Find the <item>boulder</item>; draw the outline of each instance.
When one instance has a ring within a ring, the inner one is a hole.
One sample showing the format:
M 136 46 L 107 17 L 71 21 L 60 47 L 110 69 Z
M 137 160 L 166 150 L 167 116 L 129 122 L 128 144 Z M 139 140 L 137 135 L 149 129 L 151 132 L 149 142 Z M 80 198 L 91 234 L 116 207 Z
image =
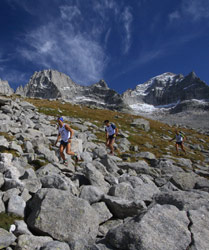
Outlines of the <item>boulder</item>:
M 197 180 L 198 178 L 198 176 L 196 174 L 192 173 L 179 172 L 179 173 L 174 174 L 171 179 L 170 181 L 176 186 L 180 189 L 183 190 L 190 190 L 194 188 Z
M 51 175 L 45 176 L 40 179 L 42 186 L 42 188 L 54 188 L 63 190 L 67 190 L 68 189 L 68 185 L 66 181 L 59 175 L 57 174 L 53 174 L 55 175 Z
M 95 209 L 99 216 L 99 224 L 105 223 L 104 222 L 109 220 L 112 216 L 112 215 L 104 202 L 97 202 L 99 203 L 95 203 L 91 206 Z
M 10 233 L 7 231 L 1 228 L 0 229 L 0 249 L 1 249 L 5 248 L 9 246 L 13 243 L 15 242 L 16 238 L 12 233 Z
M 175 206 L 166 205 L 162 206 L 158 204 L 148 210 L 145 214 L 139 215 L 135 217 L 121 225 L 113 229 L 110 229 L 106 236 L 106 239 L 109 244 L 117 249 L 125 250 L 129 249 L 136 250 L 140 249 L 147 250 L 153 249 L 151 250 L 167 249 L 172 250 L 187 249 L 191 241 L 191 235 L 188 229 L 188 226 L 190 222 L 185 211 L 179 211 Z
M 201 208 L 198 210 L 190 210 L 188 213 L 189 218 L 191 221 L 190 232 L 191 230 L 193 241 L 191 249 L 200 250 L 204 250 L 208 249 L 209 243 L 209 237 L 208 239 L 209 231 L 209 227 L 208 229 L 209 221 L 209 215 L 208 210 L 203 209 L 205 208 Z
M 24 234 L 25 235 L 32 235 L 32 234 L 29 230 L 26 223 L 22 220 L 16 220 L 14 223 L 15 227 L 15 231 L 13 232 L 17 237 Z
M 47 243 L 52 241 L 53 239 L 51 237 L 45 236 L 36 236 L 24 234 L 25 235 L 20 235 L 18 238 L 16 247 L 14 248 L 17 250 L 32 250 L 39 249 Z
M 95 168 L 93 164 L 89 163 L 87 163 L 84 168 L 83 171 L 86 177 L 89 181 L 91 185 L 99 187 L 105 194 L 109 189 L 110 185 L 104 180 L 104 176 Z
M 98 187 L 90 185 L 83 185 L 81 189 L 80 196 L 80 198 L 87 200 L 90 204 L 97 202 L 101 200 L 104 194 L 104 192 Z
M 13 195 L 9 200 L 8 205 L 8 212 L 15 215 L 22 217 L 24 217 L 24 211 L 26 206 L 26 202 L 23 199 L 23 198 L 17 195 Z
M 80 155 L 83 151 L 82 140 L 80 139 L 75 138 L 71 140 L 71 151 L 74 152 L 75 152 Z
M 146 209 L 146 205 L 143 201 L 139 200 L 127 200 L 120 198 L 107 195 L 106 194 L 103 198 L 103 200 L 106 204 L 110 211 L 114 216 L 116 218 L 123 219 L 127 217 L 132 217 L 138 214 L 139 214 Z
M 201 206 L 205 206 L 209 211 L 209 206 L 208 202 L 209 198 L 209 193 L 202 191 L 196 190 L 198 191 L 193 190 L 191 191 L 176 191 L 162 192 L 158 194 L 157 193 L 154 197 L 155 202 L 162 205 L 167 204 L 173 205 L 177 207 L 178 209 L 187 211 L 190 210 L 196 210 L 200 208 Z
M 131 126 L 135 127 L 148 132 L 150 129 L 150 125 L 149 121 L 148 121 L 144 119 L 138 118 L 139 119 L 134 119 L 132 123 L 131 122 Z
M 52 241 L 45 244 L 45 245 L 40 248 L 40 250 L 70 250 L 70 248 L 68 244 L 64 242 L 54 241 Z
M 60 190 L 54 189 L 40 189 L 34 196 L 29 205 L 31 212 L 28 217 L 27 222 L 32 229 L 37 231 L 41 234 L 46 234 L 52 236 L 56 240 L 68 242 L 71 245 L 75 244 L 75 242 L 85 239 L 89 243 L 94 241 L 96 237 L 98 230 L 99 220 L 97 215 L 94 209 L 90 206 L 88 202 L 82 199 L 76 197 L 72 195 L 67 191 Z M 85 246 L 82 247 L 85 249 Z

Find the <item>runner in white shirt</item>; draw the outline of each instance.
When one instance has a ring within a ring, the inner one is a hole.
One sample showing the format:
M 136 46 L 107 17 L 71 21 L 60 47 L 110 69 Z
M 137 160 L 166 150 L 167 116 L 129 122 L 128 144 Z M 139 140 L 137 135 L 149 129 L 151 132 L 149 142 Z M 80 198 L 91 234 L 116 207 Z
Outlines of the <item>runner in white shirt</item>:
M 67 163 L 64 152 L 64 151 L 66 147 L 66 153 L 69 155 L 73 156 L 73 159 L 74 157 L 77 162 L 78 160 L 77 154 L 71 151 L 71 141 L 73 134 L 74 136 L 74 131 L 68 126 L 70 125 L 65 124 L 63 118 L 61 117 L 57 120 L 59 125 L 58 130 L 58 135 L 57 139 L 55 143 L 55 147 L 57 143 L 61 138 L 60 148 L 59 146 L 60 155 L 63 160 L 63 162 L 66 166 L 67 164 Z
M 185 147 L 184 149 L 184 144 L 183 144 L 185 139 L 187 138 L 179 131 L 177 129 L 175 132 L 175 136 L 169 141 L 174 141 L 172 140 L 176 139 L 176 143 L 175 145 L 177 153 L 178 156 L 179 154 L 179 152 L 178 147 L 180 146 L 183 152 L 186 154 Z
M 109 120 L 105 120 L 104 123 L 106 125 L 105 129 L 106 135 L 106 146 L 110 148 L 110 154 L 114 155 L 114 147 L 113 145 L 115 141 L 115 139 L 118 134 L 118 130 L 115 125 L 109 122 Z

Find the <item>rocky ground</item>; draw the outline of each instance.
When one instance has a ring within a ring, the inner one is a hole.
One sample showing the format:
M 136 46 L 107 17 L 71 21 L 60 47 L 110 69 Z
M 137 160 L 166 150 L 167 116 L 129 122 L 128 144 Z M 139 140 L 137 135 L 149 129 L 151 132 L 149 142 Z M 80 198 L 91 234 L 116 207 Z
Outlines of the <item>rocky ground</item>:
M 69 113 L 64 111 L 65 106 L 53 108 L 58 104 L 49 103 L 51 108 L 44 108 L 40 101 L 0 97 L 0 104 L 0 249 L 31 250 L 53 250 L 57 249 L 68 250 L 119 250 L 151 250 L 207 250 L 209 245 L 209 139 L 207 134 L 193 132 L 185 130 L 188 134 L 186 144 L 188 154 L 177 157 L 173 149 L 173 145 L 168 142 L 173 136 L 172 129 L 138 117 L 132 120 L 126 115 L 118 113 L 113 116 L 121 125 L 116 143 L 116 156 L 109 155 L 104 143 L 104 130 L 96 110 L 92 110 L 95 118 L 91 120 L 84 118 L 84 114 L 80 118 L 78 111 L 75 116 L 76 107 Z M 69 157 L 67 167 L 60 163 L 58 148 L 53 146 L 57 136 L 56 113 L 63 114 L 65 119 L 76 132 L 71 147 L 80 154 L 80 160 L 77 164 Z M 113 114 L 100 110 L 101 119 Z M 37 107 L 28 102 L 37 103 Z M 89 109 L 88 118 L 92 115 Z

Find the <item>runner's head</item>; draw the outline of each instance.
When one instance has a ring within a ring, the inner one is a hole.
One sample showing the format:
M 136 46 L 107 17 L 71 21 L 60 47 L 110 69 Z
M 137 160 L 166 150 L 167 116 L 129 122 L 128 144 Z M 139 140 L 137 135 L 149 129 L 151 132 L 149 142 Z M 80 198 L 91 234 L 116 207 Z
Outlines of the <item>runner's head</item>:
M 177 136 L 179 133 L 179 132 L 176 128 L 175 132 Z
M 57 122 L 58 120 L 58 122 L 61 127 L 64 121 L 63 117 L 58 117 Z
M 109 122 L 110 124 L 109 120 L 105 120 L 104 123 L 106 126 L 109 126 Z

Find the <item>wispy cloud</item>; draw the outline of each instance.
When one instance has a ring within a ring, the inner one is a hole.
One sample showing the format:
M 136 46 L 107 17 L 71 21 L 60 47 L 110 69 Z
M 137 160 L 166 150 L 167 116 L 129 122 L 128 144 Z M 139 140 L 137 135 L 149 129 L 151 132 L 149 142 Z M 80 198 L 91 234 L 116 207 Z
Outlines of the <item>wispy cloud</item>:
M 123 27 L 118 31 L 121 36 L 121 42 L 123 49 L 123 54 L 127 54 L 131 46 L 132 36 L 131 26 L 133 18 L 130 7 L 118 4 L 117 0 L 100 0 L 96 1 L 90 0 L 84 8 L 80 0 L 74 1 L 63 1 L 63 5 L 58 1 L 52 0 L 58 4 L 58 15 L 53 17 L 53 21 L 47 20 L 36 29 L 32 29 L 25 34 L 24 39 L 24 44 L 18 47 L 17 51 L 20 56 L 25 59 L 40 67 L 49 68 L 54 68 L 67 74 L 76 82 L 82 84 L 88 84 L 103 78 L 106 67 L 111 55 L 107 53 L 108 42 L 110 38 L 111 34 L 110 22 L 109 17 L 114 21 L 116 26 Z M 22 7 L 30 9 L 23 0 L 24 4 Z M 90 14 L 87 12 L 89 8 Z M 90 15 L 93 17 L 89 18 Z
M 128 7 L 127 6 L 122 14 L 122 20 L 124 24 L 125 37 L 124 38 L 124 54 L 125 54 L 129 51 L 131 44 L 131 24 L 133 20 L 133 17 L 131 13 L 131 9 Z
M 170 22 L 177 21 L 177 20 L 182 21 L 182 20 L 192 22 L 190 21 L 195 22 L 199 21 L 203 19 L 208 19 L 209 17 L 209 1 L 207 0 L 182 0 L 182 1 L 178 9 L 177 9 L 173 12 L 169 14 L 169 18 Z
M 75 32 L 74 28 L 70 25 L 64 26 L 64 28 L 61 28 L 64 24 L 59 22 L 55 22 L 48 24 L 30 32 L 26 35 L 25 40 L 27 47 L 19 48 L 19 52 L 21 56 L 46 68 L 53 68 L 68 74 L 78 83 L 87 84 L 92 82 L 97 81 L 103 76 L 103 71 L 105 67 L 107 59 L 102 48 L 96 41 L 92 40 L 90 36 L 86 36 L 86 35 L 79 32 Z

